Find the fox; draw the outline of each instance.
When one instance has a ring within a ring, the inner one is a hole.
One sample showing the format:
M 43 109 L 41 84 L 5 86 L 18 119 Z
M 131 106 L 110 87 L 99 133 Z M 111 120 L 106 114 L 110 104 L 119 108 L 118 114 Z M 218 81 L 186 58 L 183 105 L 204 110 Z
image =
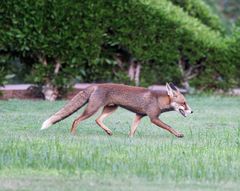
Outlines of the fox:
M 77 94 L 61 109 L 45 121 L 42 124 L 41 130 L 49 128 L 52 125 L 68 117 L 87 104 L 85 109 L 82 114 L 73 121 L 70 132 L 74 135 L 76 134 L 77 127 L 79 123 L 95 114 L 100 108 L 103 108 L 99 117 L 95 120 L 98 126 L 99 126 L 109 135 L 113 134 L 111 130 L 103 123 L 103 120 L 110 115 L 120 107 L 130 111 L 136 114 L 131 126 L 129 134 L 129 137 L 133 137 L 142 118 L 148 116 L 151 122 L 152 123 L 161 128 L 168 131 L 180 139 L 185 135 L 177 131 L 159 119 L 160 114 L 171 111 L 176 111 L 185 117 L 192 113 L 193 113 L 184 96 L 173 83 L 166 83 L 166 91 L 162 92 L 155 91 L 147 88 L 119 84 L 109 83 L 104 84 L 94 84 L 84 89 Z

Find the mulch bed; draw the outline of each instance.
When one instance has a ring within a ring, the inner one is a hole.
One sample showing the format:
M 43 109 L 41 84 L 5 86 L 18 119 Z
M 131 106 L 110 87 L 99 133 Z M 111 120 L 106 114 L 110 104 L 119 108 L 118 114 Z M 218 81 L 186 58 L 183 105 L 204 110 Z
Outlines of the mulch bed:
M 44 97 L 40 89 L 36 86 L 32 84 L 10 84 L 8 85 L 3 86 L 5 87 L 0 87 L 0 93 L 1 91 L 0 98 L 1 100 L 16 99 L 29 99 L 33 100 L 38 99 L 44 99 Z M 71 91 L 62 99 L 70 99 L 74 97 L 78 92 L 93 84 L 87 83 L 82 83 L 80 84 L 75 84 L 72 91 Z M 154 85 L 149 87 L 151 89 L 159 91 L 165 91 L 165 86 Z
M 12 85 L 5 85 L 4 87 L 0 87 L 0 98 L 1 100 L 16 99 L 29 99 L 33 100 L 37 99 L 44 99 L 43 95 L 38 87 L 32 84 L 16 84 Z M 72 91 L 67 94 L 64 98 L 65 99 L 70 99 L 74 96 L 80 91 L 91 85 L 93 85 L 89 83 L 84 83 L 80 84 L 75 84 Z M 150 86 L 149 89 L 152 89 L 158 91 L 166 91 L 164 85 L 152 85 L 154 86 Z M 240 95 L 240 90 L 239 88 L 236 88 L 229 91 L 230 96 L 231 95 Z M 179 89 L 182 93 L 186 93 L 187 92 L 183 89 Z
M 44 99 L 44 97 L 40 89 L 36 86 L 32 84 L 13 84 L 11 85 L 5 85 L 4 87 L 0 87 L 0 93 L 1 91 L 0 98 L 1 100 L 16 99 L 29 99 L 33 100 L 38 99 Z M 70 99 L 80 91 L 90 85 L 92 84 L 77 84 L 72 88 L 74 89 L 65 96 L 64 99 Z

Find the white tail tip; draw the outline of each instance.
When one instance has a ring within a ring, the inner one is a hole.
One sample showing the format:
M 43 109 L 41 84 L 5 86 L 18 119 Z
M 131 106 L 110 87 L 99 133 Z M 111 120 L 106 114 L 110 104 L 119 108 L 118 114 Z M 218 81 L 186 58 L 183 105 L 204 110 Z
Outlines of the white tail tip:
M 49 119 L 45 121 L 42 125 L 41 130 L 42 130 L 46 129 L 52 125 L 52 124 Z

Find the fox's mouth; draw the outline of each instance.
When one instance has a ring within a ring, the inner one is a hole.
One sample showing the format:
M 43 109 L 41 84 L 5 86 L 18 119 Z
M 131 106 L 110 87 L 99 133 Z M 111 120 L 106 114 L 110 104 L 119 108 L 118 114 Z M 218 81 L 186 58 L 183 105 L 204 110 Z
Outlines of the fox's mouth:
M 180 109 L 179 108 L 179 112 L 185 117 L 186 117 L 184 110 Z

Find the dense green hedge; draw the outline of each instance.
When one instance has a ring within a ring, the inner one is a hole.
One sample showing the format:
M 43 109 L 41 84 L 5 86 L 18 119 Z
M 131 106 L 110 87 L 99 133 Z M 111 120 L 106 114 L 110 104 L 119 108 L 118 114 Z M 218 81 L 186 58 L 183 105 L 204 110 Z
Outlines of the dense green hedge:
M 189 15 L 198 19 L 204 24 L 213 29 L 213 30 L 222 31 L 223 31 L 223 27 L 219 17 L 212 12 L 209 6 L 202 1 L 196 0 L 171 0 L 172 3 L 179 6 L 183 8 L 183 10 L 189 14 Z
M 199 76 L 198 80 L 192 80 L 193 84 L 200 86 L 204 86 L 215 88 L 219 87 L 226 88 L 230 85 L 232 70 L 227 68 L 229 63 L 225 53 L 227 47 L 221 34 L 213 30 L 204 24 L 198 19 L 190 16 L 178 6 L 174 6 L 171 2 L 164 0 L 160 1 L 150 0 L 144 0 L 134 4 L 130 4 L 126 6 L 121 7 L 116 10 L 112 9 L 114 13 L 109 13 L 114 16 L 115 22 L 111 24 L 112 33 L 107 36 L 109 42 L 120 44 L 130 50 L 132 54 L 141 60 L 147 62 L 143 67 L 142 71 L 144 75 L 142 81 L 147 84 L 172 80 L 180 82 L 182 77 L 178 67 L 178 61 L 182 56 L 186 62 L 185 66 L 186 72 L 191 67 L 195 67 L 203 60 L 202 66 L 198 68 L 199 72 Z M 152 63 L 148 63 L 149 59 Z
M 233 31 L 233 35 L 230 37 L 229 37 L 227 41 L 229 53 L 230 55 L 229 62 L 233 65 L 235 66 L 236 70 L 235 70 L 233 78 L 234 78 L 234 83 L 235 81 L 236 85 L 240 86 L 240 54 L 240 23 L 235 27 Z
M 102 18 L 101 14 L 103 5 L 99 2 L 91 1 L 72 2 L 64 0 L 39 0 L 35 1 L 23 0 L 14 0 L 1 3 L 1 11 L 2 15 L 0 32 L 2 49 L 12 52 L 27 64 L 32 65 L 32 72 L 27 76 L 29 80 L 39 83 L 46 83 L 50 80 L 55 85 L 61 87 L 67 85 L 78 76 L 84 73 L 82 66 L 84 62 L 91 62 L 98 57 L 103 34 L 103 29 L 99 20 Z M 61 64 L 59 74 L 54 74 L 57 62 Z
M 232 85 L 232 76 L 235 65 L 229 62 L 229 49 L 227 40 L 221 34 L 222 30 L 218 20 L 204 3 L 198 1 L 158 0 L 138 0 L 100 1 L 90 0 L 86 1 L 50 0 L 14 0 L 8 1 L 4 0 L 0 6 L 0 57 L 3 52 L 18 58 L 32 70 L 25 76 L 26 80 L 44 85 L 51 84 L 58 89 L 64 89 L 77 80 L 82 82 L 105 81 L 129 82 L 126 72 L 117 65 L 115 58 L 116 53 L 121 49 L 127 50 L 128 54 L 137 59 L 141 64 L 141 84 L 146 86 L 155 83 L 164 83 L 168 81 L 173 81 L 179 84 L 188 79 L 196 87 L 227 88 Z M 127 68 L 129 63 L 127 61 L 123 67 Z M 189 78 L 197 75 L 198 78 Z

